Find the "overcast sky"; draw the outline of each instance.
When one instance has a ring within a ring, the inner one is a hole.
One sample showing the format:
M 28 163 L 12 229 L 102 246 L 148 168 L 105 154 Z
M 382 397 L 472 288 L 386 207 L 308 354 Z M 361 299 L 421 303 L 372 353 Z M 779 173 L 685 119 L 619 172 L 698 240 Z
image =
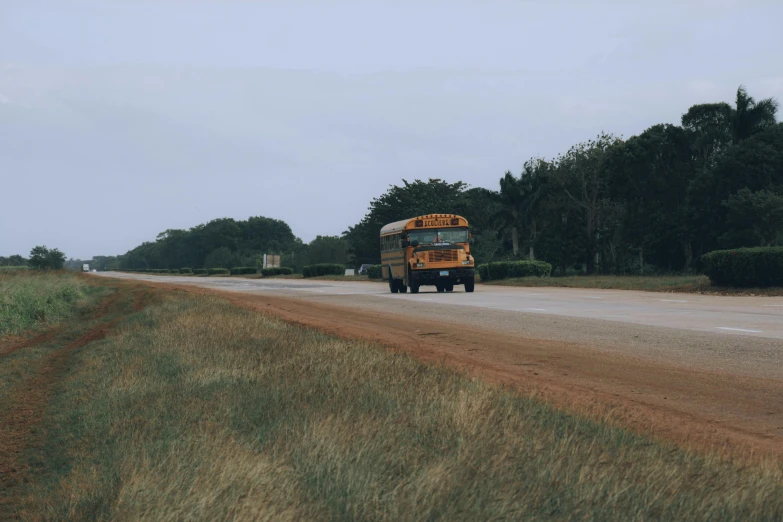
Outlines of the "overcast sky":
M 340 233 L 363 218 L 370 200 L 401 180 L 434 177 L 495 189 L 506 169 L 518 173 L 524 161 L 535 156 L 551 157 L 603 130 L 628 137 L 656 123 L 676 123 L 690 104 L 731 100 L 740 83 L 756 98 L 773 96 L 783 100 L 783 2 L 687 1 L 636 2 L 455 0 L 333 1 L 72 1 L 0 0 L 0 255 L 27 254 L 37 243 L 57 247 L 73 258 L 120 254 L 170 228 L 186 228 L 220 217 L 244 218 L 259 215 L 285 220 L 302 240 Z

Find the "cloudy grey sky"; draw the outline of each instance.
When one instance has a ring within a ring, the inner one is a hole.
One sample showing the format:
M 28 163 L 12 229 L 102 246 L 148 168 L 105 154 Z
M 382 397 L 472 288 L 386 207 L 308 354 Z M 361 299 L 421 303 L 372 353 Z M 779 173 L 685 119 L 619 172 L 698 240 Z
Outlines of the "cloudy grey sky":
M 402 179 L 437 177 L 495 189 L 504 170 L 517 171 L 532 156 L 550 157 L 604 130 L 628 137 L 660 122 L 678 123 L 680 115 L 693 103 L 730 100 L 741 82 L 754 97 L 783 97 L 782 36 L 783 2 L 695 1 L 561 1 L 531 2 L 495 0 L 301 1 L 294 0 L 132 1 L 0 0 L 0 255 L 25 254 L 37 243 L 58 247 L 72 257 L 119 254 L 169 228 L 187 228 L 214 218 L 260 215 L 286 220 L 305 242 L 320 234 L 338 234 L 362 218 L 371 199 Z

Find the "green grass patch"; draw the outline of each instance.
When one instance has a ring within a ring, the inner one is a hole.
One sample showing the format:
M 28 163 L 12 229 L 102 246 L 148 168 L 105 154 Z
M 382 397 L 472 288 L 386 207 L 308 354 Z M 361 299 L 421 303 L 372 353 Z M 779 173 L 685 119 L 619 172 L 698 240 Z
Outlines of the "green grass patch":
M 80 306 L 85 305 L 93 288 L 82 276 L 66 271 L 40 272 L 23 270 L 0 272 L 0 335 L 19 334 L 37 327 L 50 326 L 73 316 Z
M 543 403 L 367 343 L 342 340 L 235 307 L 214 296 L 179 295 L 128 318 L 114 334 L 75 353 L 71 372 L 48 409 L 45 454 L 20 515 L 26 519 L 77 520 L 262 519 L 285 520 L 779 520 L 783 515 L 783 473 L 778 464 L 739 464 L 704 456 L 578 416 L 568 415 Z

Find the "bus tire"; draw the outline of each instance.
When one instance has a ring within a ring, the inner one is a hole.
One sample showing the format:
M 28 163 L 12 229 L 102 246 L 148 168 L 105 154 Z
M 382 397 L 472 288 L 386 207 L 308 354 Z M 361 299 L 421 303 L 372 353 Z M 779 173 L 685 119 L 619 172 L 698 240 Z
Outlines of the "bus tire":
M 419 286 L 417 285 L 411 285 L 410 288 L 411 293 L 414 294 L 418 294 L 419 292 Z
M 393 294 L 398 292 L 398 286 L 397 282 L 393 277 L 391 267 L 388 267 L 389 279 L 389 288 L 391 293 Z
M 445 290 L 444 286 L 439 284 L 437 285 L 436 286 L 437 292 L 444 292 Z
M 464 283 L 465 291 L 466 292 L 470 293 L 474 291 L 475 280 L 473 279 L 469 279 Z
M 447 284 L 449 285 L 445 285 L 445 288 L 446 292 L 452 292 L 454 288 L 454 285 L 452 284 Z

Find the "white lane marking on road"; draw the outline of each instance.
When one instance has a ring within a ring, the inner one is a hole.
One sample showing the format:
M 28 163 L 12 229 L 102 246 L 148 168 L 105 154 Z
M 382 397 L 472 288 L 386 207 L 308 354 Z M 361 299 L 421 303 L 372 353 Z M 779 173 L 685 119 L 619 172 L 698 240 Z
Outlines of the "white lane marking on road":
M 689 301 L 685 300 L 666 299 L 662 299 L 659 301 L 664 302 L 673 302 L 686 303 Z
M 783 305 L 762 305 L 762 307 L 783 307 Z
M 603 299 L 603 297 L 601 296 L 584 296 L 582 297 L 593 299 Z
M 716 327 L 716 329 L 744 332 L 751 333 L 763 333 L 763 331 L 757 330 L 746 329 L 727 327 Z
M 547 309 L 539 308 L 523 308 L 523 310 L 528 311 L 547 311 Z

